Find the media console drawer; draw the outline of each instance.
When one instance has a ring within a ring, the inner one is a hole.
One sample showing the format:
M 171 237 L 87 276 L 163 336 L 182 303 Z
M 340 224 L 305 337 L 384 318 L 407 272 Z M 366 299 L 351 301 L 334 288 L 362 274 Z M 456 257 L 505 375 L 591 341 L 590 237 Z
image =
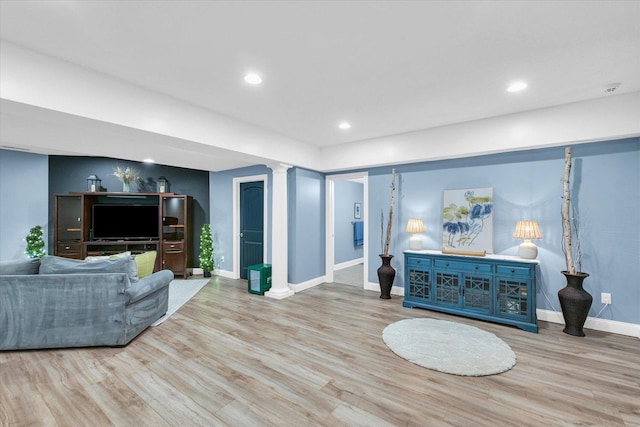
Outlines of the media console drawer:
M 57 243 L 57 254 L 62 257 L 76 259 L 81 259 L 82 243 Z

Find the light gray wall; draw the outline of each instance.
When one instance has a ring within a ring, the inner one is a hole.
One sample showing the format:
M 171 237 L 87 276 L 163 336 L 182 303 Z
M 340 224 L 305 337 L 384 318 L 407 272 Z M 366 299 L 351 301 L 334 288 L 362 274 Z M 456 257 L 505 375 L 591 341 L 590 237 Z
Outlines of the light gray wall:
M 44 233 L 43 240 L 47 243 L 48 230 L 52 227 L 48 219 L 48 156 L 0 149 L 0 260 L 6 260 L 18 258 L 26 258 L 26 237 L 32 227 L 39 225 L 43 227 Z
M 536 219 L 540 225 L 543 238 L 535 242 L 539 248 L 540 272 L 537 288 L 537 308 L 560 311 L 557 293 L 567 283 L 559 271 L 566 269 L 561 241 L 562 229 L 560 215 L 564 166 L 564 147 L 559 147 L 468 158 L 397 166 L 397 204 L 390 252 L 395 255 L 392 264 L 397 270 L 394 286 L 403 286 L 403 251 L 408 248 L 409 233 L 404 232 L 408 218 L 423 218 L 426 229 L 423 239 L 425 249 L 441 249 L 442 195 L 444 189 L 493 187 L 495 205 L 493 250 L 498 254 L 517 255 L 517 248 L 521 241 L 512 237 L 516 221 L 523 219 Z M 612 293 L 612 305 L 601 314 L 601 318 L 640 324 L 640 262 L 640 138 L 620 140 L 577 145 L 573 147 L 572 202 L 579 215 L 583 253 L 582 269 L 591 275 L 584 282 L 585 288 L 595 297 L 589 316 L 595 316 L 600 309 L 600 292 Z M 379 221 L 381 209 L 388 215 L 391 177 L 391 167 L 369 170 L 369 215 L 371 225 L 368 230 L 370 243 L 368 281 L 377 283 L 376 270 L 380 264 L 377 251 L 381 237 Z
M 288 263 L 289 283 L 297 284 L 324 276 L 325 264 L 325 183 L 324 174 L 299 168 L 294 168 L 289 171 L 288 178 L 288 247 Z
M 339 264 L 358 259 L 363 257 L 363 246 L 354 246 L 354 240 L 353 225 L 354 221 L 363 221 L 362 216 L 360 220 L 354 217 L 354 203 L 361 203 L 362 214 L 365 208 L 363 204 L 364 186 L 360 183 L 344 180 L 336 180 L 334 184 L 334 260 L 335 264 Z

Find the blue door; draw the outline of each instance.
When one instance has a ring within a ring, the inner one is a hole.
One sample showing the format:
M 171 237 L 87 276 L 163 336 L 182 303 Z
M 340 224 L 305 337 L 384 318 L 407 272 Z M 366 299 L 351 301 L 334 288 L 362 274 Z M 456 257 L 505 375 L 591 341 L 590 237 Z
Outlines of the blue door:
M 253 265 L 263 263 L 264 221 L 264 182 L 260 181 L 258 182 L 240 183 L 240 276 L 243 280 L 247 278 L 247 267 Z

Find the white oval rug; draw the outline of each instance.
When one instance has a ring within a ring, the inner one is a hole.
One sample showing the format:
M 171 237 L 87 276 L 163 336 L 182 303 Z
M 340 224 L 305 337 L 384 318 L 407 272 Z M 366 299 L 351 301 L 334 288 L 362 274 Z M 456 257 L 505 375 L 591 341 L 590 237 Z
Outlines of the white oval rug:
M 386 327 L 383 331 L 383 339 L 386 344 L 395 354 L 416 364 L 424 367 L 446 373 L 465 376 L 482 376 L 502 373 L 512 368 L 516 363 L 516 356 L 509 345 L 492 333 L 483 330 L 476 327 L 448 321 L 433 319 L 418 318 L 398 321 Z

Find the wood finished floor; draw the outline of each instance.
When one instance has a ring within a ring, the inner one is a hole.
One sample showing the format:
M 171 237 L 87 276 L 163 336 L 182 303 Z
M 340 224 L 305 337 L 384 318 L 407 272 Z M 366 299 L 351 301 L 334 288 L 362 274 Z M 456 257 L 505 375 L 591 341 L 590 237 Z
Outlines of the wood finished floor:
M 402 308 L 402 297 L 381 301 L 376 293 L 344 285 L 324 284 L 279 301 L 247 293 L 246 282 L 215 277 L 202 291 L 161 326 L 148 329 L 125 348 L 103 348 L 10 352 L 0 353 L 0 426 L 326 426 L 575 426 L 640 426 L 640 339 L 587 330 L 588 336 L 582 339 L 562 334 L 560 325 L 541 322 L 539 335 L 512 328 L 419 309 Z M 508 343 L 519 358 L 516 366 L 506 373 L 485 377 L 459 377 L 425 369 L 406 361 L 390 352 L 380 337 L 383 329 L 390 323 L 410 317 L 440 318 L 477 326 L 494 333 Z

